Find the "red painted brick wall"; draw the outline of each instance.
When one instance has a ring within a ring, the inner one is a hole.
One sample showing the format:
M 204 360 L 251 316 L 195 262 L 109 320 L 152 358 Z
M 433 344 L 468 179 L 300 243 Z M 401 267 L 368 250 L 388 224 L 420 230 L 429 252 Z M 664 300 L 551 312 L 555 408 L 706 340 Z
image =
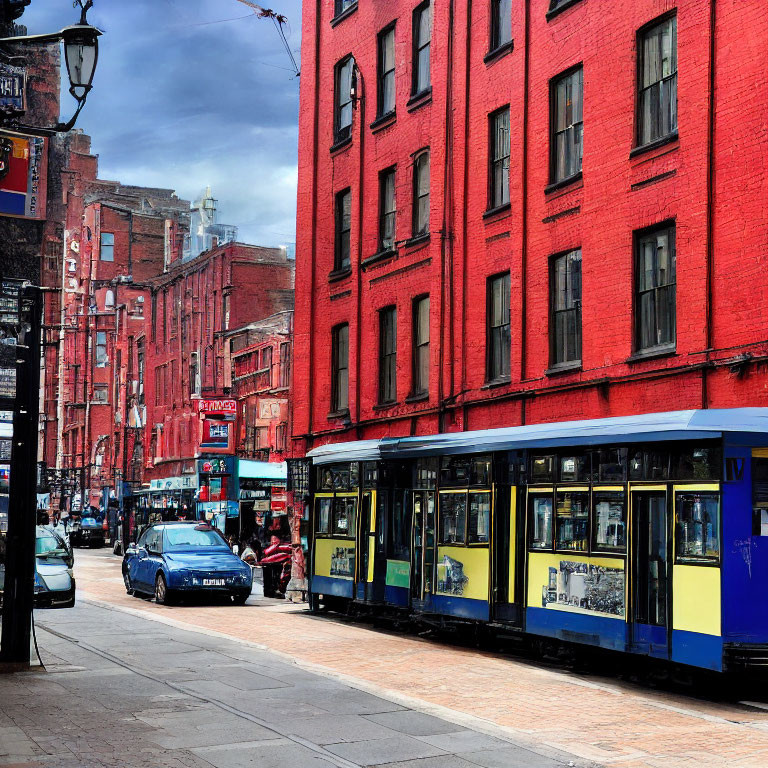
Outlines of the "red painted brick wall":
M 549 0 L 522 0 L 513 4 L 513 50 L 487 64 L 490 2 L 433 3 L 431 100 L 417 108 L 407 106 L 411 85 L 411 15 L 416 1 L 362 2 L 349 17 L 332 26 L 333 2 L 306 2 L 303 13 L 295 335 L 294 448 L 297 454 L 322 442 L 689 408 L 768 404 L 766 302 L 768 287 L 768 219 L 764 213 L 768 181 L 768 123 L 762 97 L 768 83 L 768 19 L 759 0 L 627 0 L 610 5 L 582 0 L 548 20 Z M 633 232 L 668 219 L 676 221 L 677 281 L 677 341 L 673 356 L 633 362 Z M 678 140 L 634 156 L 637 30 L 670 10 L 678 14 Z M 573 248 L 583 249 L 582 370 L 547 376 L 549 307 L 548 266 L 550 255 Z M 584 70 L 584 180 L 549 194 L 549 81 L 579 62 Z M 400 241 L 396 258 L 363 265 L 377 251 L 378 171 L 396 163 L 397 242 L 410 237 L 412 153 L 431 146 L 431 213 L 429 241 L 414 247 Z M 506 386 L 485 388 L 486 278 L 508 269 L 511 276 L 511 382 Z M 488 113 L 509 103 L 511 120 L 510 209 L 487 218 Z M 406 402 L 411 389 L 411 301 L 427 291 L 431 300 L 431 380 L 428 400 Z M 351 52 L 357 61 L 361 96 L 354 111 L 351 143 L 333 152 L 333 65 Z M 385 128 L 371 129 L 376 109 L 376 33 L 396 19 L 396 120 Z M 378 309 L 391 304 L 398 306 L 397 405 L 377 409 Z M 341 321 L 350 323 L 350 418 L 330 418 L 330 330 Z M 333 281 L 334 194 L 352 187 L 351 275 Z

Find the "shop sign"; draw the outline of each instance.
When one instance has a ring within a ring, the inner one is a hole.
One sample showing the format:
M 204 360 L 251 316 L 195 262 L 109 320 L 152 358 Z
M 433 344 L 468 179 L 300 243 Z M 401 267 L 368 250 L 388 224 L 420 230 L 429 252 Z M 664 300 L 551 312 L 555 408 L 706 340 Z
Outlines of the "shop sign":
M 22 113 L 25 111 L 25 89 L 26 69 L 22 67 L 17 67 L 0 62 L 0 107 L 4 107 L 4 111 Z
M 45 218 L 46 188 L 45 181 L 47 170 L 46 140 L 41 137 L 0 135 L 0 214 L 38 219 Z
M 194 476 L 179 476 L 159 479 L 154 479 L 150 481 L 150 490 L 154 491 L 167 490 L 172 490 L 193 489 L 197 487 L 197 478 Z
M 231 467 L 227 459 L 223 458 L 221 459 L 200 460 L 198 463 L 198 472 L 204 474 L 231 474 Z
M 286 501 L 278 501 L 272 498 L 271 505 L 271 509 L 273 513 L 280 514 L 285 514 L 287 511 L 287 505 Z
M 203 414 L 208 413 L 226 413 L 237 414 L 237 402 L 233 399 L 202 399 L 198 401 L 198 412 Z

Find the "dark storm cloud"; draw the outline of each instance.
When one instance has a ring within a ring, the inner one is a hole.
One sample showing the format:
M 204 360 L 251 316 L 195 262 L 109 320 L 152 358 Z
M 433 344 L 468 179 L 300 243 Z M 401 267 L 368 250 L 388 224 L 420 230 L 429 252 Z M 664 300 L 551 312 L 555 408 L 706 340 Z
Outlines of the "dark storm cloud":
M 88 19 L 104 31 L 94 89 L 77 125 L 93 137 L 93 148 L 100 156 L 100 176 L 129 183 L 174 188 L 180 196 L 193 199 L 210 183 L 219 202 L 220 220 L 240 226 L 240 239 L 261 244 L 289 243 L 294 239 L 298 97 L 298 81 L 289 70 L 291 64 L 271 21 L 257 18 L 238 0 L 96 0 Z M 32 34 L 64 27 L 77 19 L 70 0 L 34 0 L 22 18 Z M 289 43 L 297 60 L 300 41 L 300 0 L 271 0 L 268 5 L 289 18 L 291 29 Z M 70 96 L 63 95 L 62 114 L 67 118 L 74 106 Z

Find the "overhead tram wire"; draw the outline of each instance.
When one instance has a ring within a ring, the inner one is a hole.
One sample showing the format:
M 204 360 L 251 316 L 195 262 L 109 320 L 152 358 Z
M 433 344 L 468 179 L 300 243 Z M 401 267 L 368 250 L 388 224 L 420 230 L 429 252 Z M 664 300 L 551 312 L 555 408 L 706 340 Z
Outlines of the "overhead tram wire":
M 300 76 L 300 70 L 288 43 L 285 33 L 284 26 L 288 24 L 288 20 L 286 16 L 277 13 L 271 9 L 265 8 L 249 0 L 236 0 L 253 9 L 254 13 L 257 17 L 271 19 L 277 31 L 281 41 L 290 59 L 296 77 Z

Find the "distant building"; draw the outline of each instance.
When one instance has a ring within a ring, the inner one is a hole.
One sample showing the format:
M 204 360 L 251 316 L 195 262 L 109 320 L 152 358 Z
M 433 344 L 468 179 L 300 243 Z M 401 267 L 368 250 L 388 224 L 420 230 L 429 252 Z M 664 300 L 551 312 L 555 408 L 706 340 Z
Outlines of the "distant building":
M 208 186 L 202 198 L 194 203 L 191 208 L 190 227 L 189 234 L 184 243 L 183 261 L 188 261 L 217 246 L 236 241 L 238 236 L 238 227 L 231 225 L 218 223 L 217 199 L 213 198 L 210 186 Z

